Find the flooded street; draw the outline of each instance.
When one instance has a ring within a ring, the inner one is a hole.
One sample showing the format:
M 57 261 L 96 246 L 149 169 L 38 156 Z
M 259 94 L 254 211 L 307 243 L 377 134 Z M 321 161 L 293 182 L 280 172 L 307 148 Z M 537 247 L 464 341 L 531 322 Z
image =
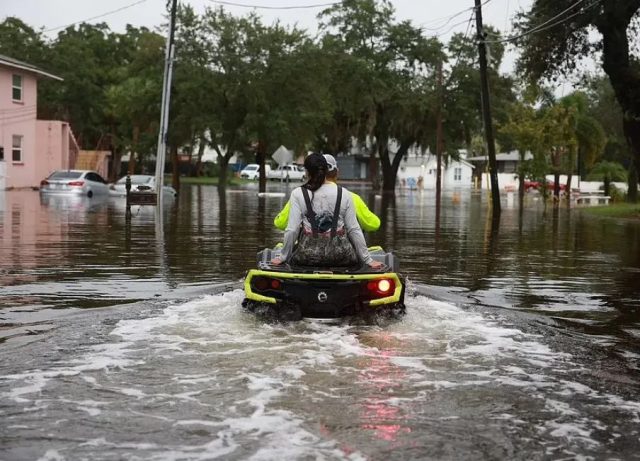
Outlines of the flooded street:
M 523 214 L 507 203 L 498 229 L 486 217 L 486 197 L 469 193 L 446 194 L 438 217 L 432 193 L 403 192 L 392 202 L 374 196 L 371 190 L 352 187 L 384 221 L 380 231 L 366 235 L 368 243 L 394 251 L 409 282 L 406 317 L 377 326 L 312 320 L 285 324 L 267 324 L 241 309 L 243 274 L 254 265 L 256 251 L 282 239 L 272 222 L 287 197 L 258 198 L 256 184 L 219 193 L 215 187 L 183 186 L 176 202 L 164 203 L 163 228 L 157 228 L 155 207 L 134 207 L 128 224 L 123 199 L 42 198 L 33 191 L 0 191 L 0 460 L 223 460 L 554 459 L 637 459 L 640 446 L 640 222 L 592 218 L 576 210 L 545 210 L 532 200 Z

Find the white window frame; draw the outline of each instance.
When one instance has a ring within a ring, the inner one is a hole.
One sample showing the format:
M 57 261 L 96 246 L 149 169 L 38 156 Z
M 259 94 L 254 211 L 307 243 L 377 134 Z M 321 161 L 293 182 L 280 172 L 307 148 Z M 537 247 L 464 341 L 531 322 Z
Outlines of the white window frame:
M 23 135 L 12 135 L 12 144 L 11 157 L 12 163 L 23 163 Z M 16 153 L 18 153 L 19 158 L 20 159 L 16 160 Z M 16 145 L 16 140 L 18 140 L 18 145 Z
M 460 167 L 455 167 L 454 170 L 454 181 L 461 181 L 462 177 L 462 168 Z
M 19 74 L 12 74 L 12 101 L 19 102 L 23 102 L 23 94 L 24 84 L 23 86 L 24 81 L 23 76 Z M 19 98 L 15 98 L 14 95 L 16 90 L 19 91 Z M 18 85 L 17 83 L 16 85 L 16 77 L 19 81 Z

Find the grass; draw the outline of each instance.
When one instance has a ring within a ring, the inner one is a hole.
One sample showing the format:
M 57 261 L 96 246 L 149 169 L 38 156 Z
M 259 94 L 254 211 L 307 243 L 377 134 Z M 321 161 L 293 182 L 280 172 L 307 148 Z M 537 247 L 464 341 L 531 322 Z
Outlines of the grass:
M 617 203 L 606 206 L 590 207 L 582 208 L 585 213 L 595 216 L 617 218 L 640 219 L 640 204 L 622 203 Z

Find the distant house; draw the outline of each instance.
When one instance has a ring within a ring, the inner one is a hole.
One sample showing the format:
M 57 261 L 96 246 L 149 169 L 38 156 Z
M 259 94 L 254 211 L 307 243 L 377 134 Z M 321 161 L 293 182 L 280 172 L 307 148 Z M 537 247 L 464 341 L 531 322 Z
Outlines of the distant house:
M 396 185 L 413 189 L 435 189 L 437 177 L 437 159 L 435 155 L 428 152 L 422 154 L 415 152 L 409 153 L 401 162 Z M 449 158 L 442 161 L 441 181 L 443 190 L 458 189 L 470 189 L 472 186 L 472 178 L 474 166 L 463 158 L 457 160 L 453 160 Z
M 510 152 L 496 154 L 497 173 L 499 188 L 503 189 L 508 188 L 517 188 L 518 184 L 518 166 L 521 160 L 519 151 L 515 150 Z M 476 167 L 474 173 L 474 177 L 482 189 L 489 188 L 490 183 L 488 165 L 488 156 L 485 155 L 481 156 L 477 156 L 466 158 L 470 162 Z M 525 161 L 533 159 L 533 155 L 527 151 L 524 156 Z
M 46 78 L 62 81 L 61 78 L 46 72 L 32 65 L 4 56 L 0 54 L 0 190 L 19 188 L 37 188 L 41 180 L 54 170 L 74 167 L 79 150 L 68 123 L 61 121 L 37 120 L 37 79 Z

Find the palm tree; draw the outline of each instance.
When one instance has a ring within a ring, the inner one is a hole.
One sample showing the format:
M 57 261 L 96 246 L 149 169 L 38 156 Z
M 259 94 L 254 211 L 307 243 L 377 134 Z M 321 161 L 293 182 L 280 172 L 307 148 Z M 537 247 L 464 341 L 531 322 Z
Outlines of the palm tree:
M 627 181 L 627 171 L 620 163 L 607 161 L 603 160 L 594 166 L 587 178 L 591 180 L 603 181 L 604 185 L 604 192 L 605 196 L 610 196 L 610 185 L 612 181 Z

